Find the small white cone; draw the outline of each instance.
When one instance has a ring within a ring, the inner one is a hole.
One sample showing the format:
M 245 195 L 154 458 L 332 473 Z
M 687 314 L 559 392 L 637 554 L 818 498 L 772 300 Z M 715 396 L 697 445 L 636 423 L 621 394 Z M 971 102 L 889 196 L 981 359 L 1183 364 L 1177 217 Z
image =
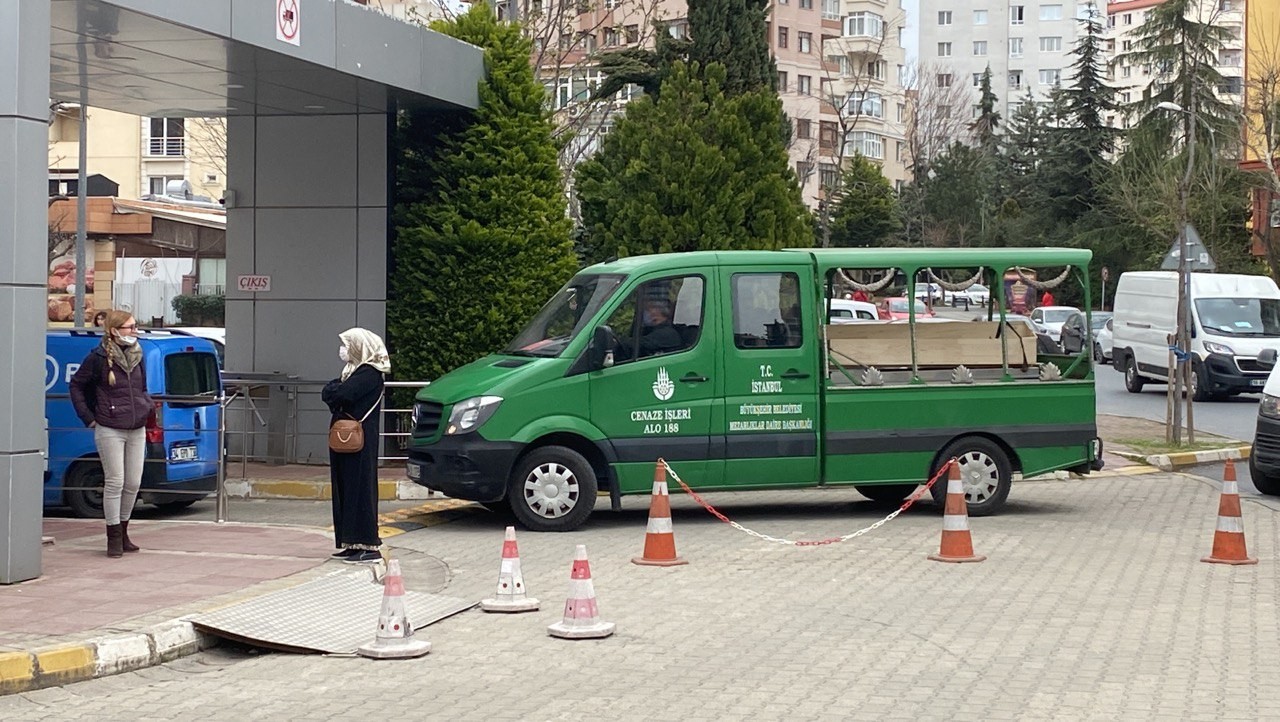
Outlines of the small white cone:
M 392 559 L 387 564 L 387 571 L 383 581 L 384 592 L 377 632 L 373 642 L 358 649 L 356 653 L 366 657 L 381 659 L 408 658 L 426 655 L 432 647 L 429 641 L 413 639 L 413 629 L 408 619 L 403 599 L 404 588 L 398 559 Z
M 577 545 L 571 576 L 570 587 L 562 621 L 548 626 L 548 634 L 555 637 L 569 639 L 604 638 L 614 633 L 616 625 L 611 622 L 600 621 L 585 545 Z
M 539 600 L 526 596 L 514 526 L 506 526 L 496 598 L 481 600 L 481 609 L 486 612 L 497 612 L 512 613 L 539 610 Z

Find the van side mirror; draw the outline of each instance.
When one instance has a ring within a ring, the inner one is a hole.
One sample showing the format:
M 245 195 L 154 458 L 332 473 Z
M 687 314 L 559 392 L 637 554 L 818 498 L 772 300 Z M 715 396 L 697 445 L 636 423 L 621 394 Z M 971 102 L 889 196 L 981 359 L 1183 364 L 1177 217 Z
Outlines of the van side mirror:
M 1277 349 L 1269 348 L 1260 352 L 1257 358 L 1257 363 L 1265 369 L 1271 369 L 1275 367 L 1278 354 Z
M 591 369 L 595 370 L 612 367 L 614 363 L 614 353 L 617 347 L 617 337 L 609 326 L 602 325 L 595 328 L 588 349 L 588 355 Z

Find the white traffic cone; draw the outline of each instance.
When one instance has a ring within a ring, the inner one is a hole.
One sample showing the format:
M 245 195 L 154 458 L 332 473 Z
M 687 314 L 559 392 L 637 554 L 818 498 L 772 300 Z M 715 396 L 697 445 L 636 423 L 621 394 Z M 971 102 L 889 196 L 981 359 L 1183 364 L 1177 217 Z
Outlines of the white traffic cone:
M 551 636 L 569 639 L 600 638 L 607 637 L 614 633 L 616 624 L 600 621 L 585 545 L 577 545 L 571 576 L 570 588 L 562 621 L 548 626 L 548 632 Z
M 496 598 L 481 600 L 481 610 L 488 612 L 502 612 L 511 613 L 539 610 L 539 600 L 526 596 L 526 589 L 522 577 L 521 566 L 514 526 L 506 526 Z
M 377 632 L 373 642 L 358 649 L 356 653 L 366 657 L 381 659 L 418 657 L 427 654 L 432 647 L 429 641 L 413 639 L 413 629 L 408 619 L 403 599 L 404 588 L 398 559 L 391 559 L 387 564 L 387 571 L 383 581 L 384 592 Z

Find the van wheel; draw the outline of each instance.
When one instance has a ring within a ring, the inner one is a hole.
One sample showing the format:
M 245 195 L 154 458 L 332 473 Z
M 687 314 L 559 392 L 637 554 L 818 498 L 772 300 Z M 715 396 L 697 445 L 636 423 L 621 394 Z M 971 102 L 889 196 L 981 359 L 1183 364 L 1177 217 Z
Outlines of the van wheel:
M 1145 383 L 1144 379 L 1139 375 L 1133 355 L 1126 355 L 1124 371 L 1124 382 L 1126 390 L 1131 393 L 1140 393 Z
M 1192 390 L 1192 399 L 1198 402 L 1202 402 L 1216 399 L 1217 395 L 1211 393 L 1207 383 L 1204 382 L 1204 378 L 1203 370 L 1199 367 L 1197 363 L 1193 362 L 1190 378 L 1190 386 Z
M 1273 496 L 1280 496 L 1280 476 L 1265 475 L 1257 465 L 1256 460 L 1251 454 L 1249 461 L 1249 469 L 1253 485 L 1262 494 Z
M 64 500 L 76 516 L 83 518 L 104 518 L 103 497 L 104 474 L 100 463 L 83 461 L 75 464 L 64 478 L 64 485 L 68 487 L 64 492 Z
M 571 449 L 559 446 L 547 446 L 533 451 L 518 463 L 511 479 L 508 495 L 510 506 L 517 520 L 525 527 L 534 531 L 570 531 L 580 526 L 591 513 L 595 505 L 598 487 L 595 472 L 591 465 L 582 455 Z
M 997 513 L 1005 503 L 1011 488 L 1012 474 L 1010 460 L 997 443 L 982 437 L 972 436 L 958 439 L 947 446 L 939 456 L 935 465 L 930 471 L 930 478 L 952 457 L 959 461 L 961 480 L 964 486 L 969 516 L 980 517 Z M 944 506 L 948 479 L 944 477 L 935 482 L 931 489 L 932 497 L 940 509 Z
M 863 485 L 855 485 L 855 489 L 861 494 L 877 504 L 896 504 L 902 501 L 920 485 L 916 484 L 873 485 L 865 484 Z

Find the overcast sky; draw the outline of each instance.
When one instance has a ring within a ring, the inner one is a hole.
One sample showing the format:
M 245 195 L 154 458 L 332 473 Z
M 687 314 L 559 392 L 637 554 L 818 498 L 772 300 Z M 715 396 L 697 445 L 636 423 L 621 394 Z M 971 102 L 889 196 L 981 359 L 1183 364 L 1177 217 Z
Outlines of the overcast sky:
M 918 40 L 919 36 L 919 0 L 900 0 L 907 17 L 907 29 L 903 43 L 906 48 L 907 65 L 914 63 L 919 56 Z

